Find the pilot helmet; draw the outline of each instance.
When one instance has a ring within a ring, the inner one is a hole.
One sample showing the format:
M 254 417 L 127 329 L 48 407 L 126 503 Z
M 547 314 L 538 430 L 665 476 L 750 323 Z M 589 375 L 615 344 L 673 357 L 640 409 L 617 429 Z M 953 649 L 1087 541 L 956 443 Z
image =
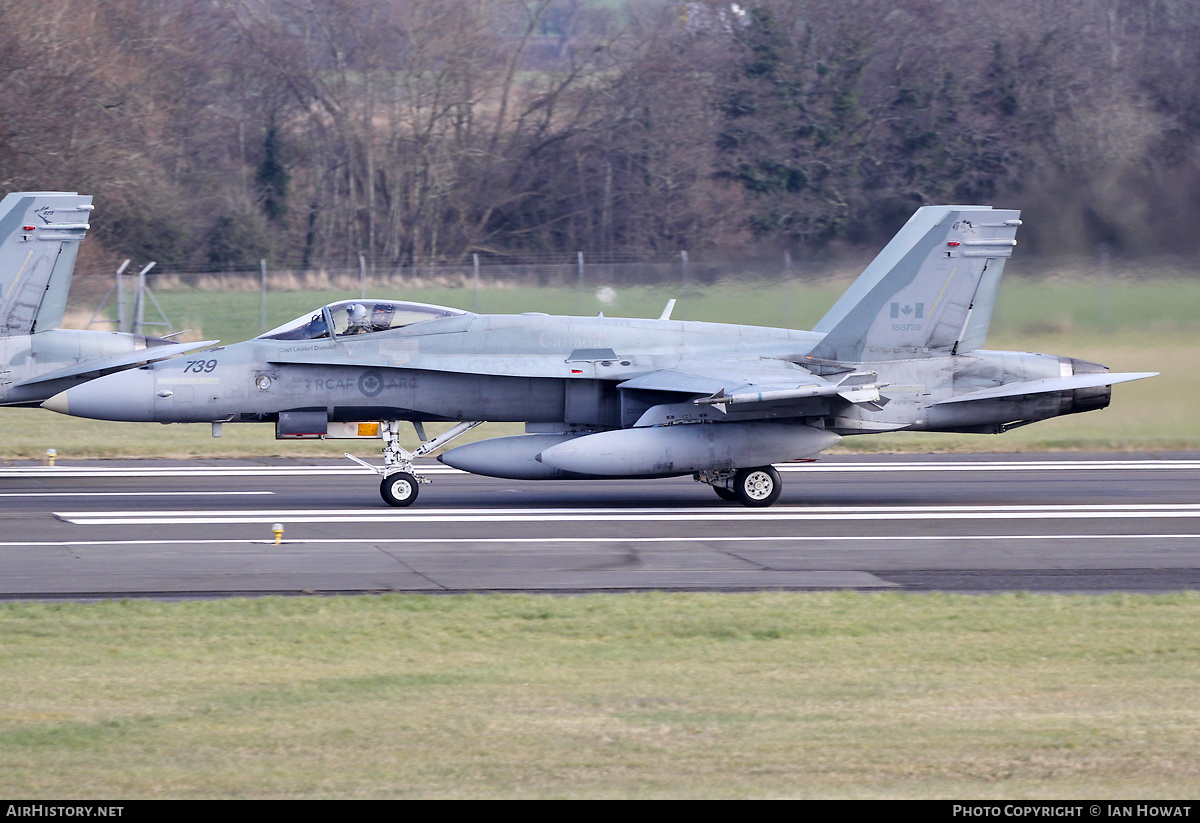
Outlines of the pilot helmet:
M 353 303 L 347 309 L 347 313 L 350 323 L 355 324 L 366 323 L 368 314 L 366 307 L 358 303 Z

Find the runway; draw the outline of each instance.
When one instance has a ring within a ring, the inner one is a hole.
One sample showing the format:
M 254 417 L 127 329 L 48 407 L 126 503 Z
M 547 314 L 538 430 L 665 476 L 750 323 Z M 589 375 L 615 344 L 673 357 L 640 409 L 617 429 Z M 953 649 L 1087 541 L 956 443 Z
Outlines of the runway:
M 690 480 L 532 482 L 481 478 L 429 463 L 418 502 L 409 509 L 390 509 L 379 499 L 377 476 L 347 461 L 90 461 L 46 467 L 30 463 L 0 467 L 0 598 L 204 597 L 310 593 L 523 591 L 567 594 L 596 591 L 830 589 L 949 591 L 1155 592 L 1200 589 L 1200 455 L 1051 455 L 834 456 L 815 463 L 781 466 L 784 491 L 779 503 L 766 510 L 719 502 L 710 488 Z M 283 541 L 275 544 L 275 523 L 283 525 Z

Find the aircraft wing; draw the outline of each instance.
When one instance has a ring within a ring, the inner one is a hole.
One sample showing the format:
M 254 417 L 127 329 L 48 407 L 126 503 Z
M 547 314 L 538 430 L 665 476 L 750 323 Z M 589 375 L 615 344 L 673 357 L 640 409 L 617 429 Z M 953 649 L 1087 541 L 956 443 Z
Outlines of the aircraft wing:
M 764 413 L 786 406 L 795 406 L 813 398 L 832 397 L 878 409 L 888 401 L 878 393 L 881 387 L 874 372 L 856 372 L 840 375 L 836 382 L 825 379 L 786 361 L 762 359 L 755 361 L 713 361 L 682 363 L 679 368 L 655 371 L 617 384 L 620 389 L 693 395 L 692 399 L 681 402 L 677 400 L 653 406 L 645 412 L 635 426 L 650 426 L 688 417 L 704 417 L 703 410 L 713 409 L 726 416 L 734 406 L 737 411 Z
M 722 390 L 767 390 L 806 385 L 819 385 L 828 382 L 806 370 L 781 360 L 757 359 L 753 360 L 728 360 L 682 361 L 674 368 L 654 371 L 619 383 L 618 388 L 682 393 L 700 395 L 709 395 Z
M 34 377 L 16 385 L 27 386 L 64 378 L 105 373 L 133 366 L 165 359 L 214 345 L 220 341 L 210 340 L 197 342 L 169 344 L 158 346 L 153 346 L 121 354 L 84 360 L 68 367 Z

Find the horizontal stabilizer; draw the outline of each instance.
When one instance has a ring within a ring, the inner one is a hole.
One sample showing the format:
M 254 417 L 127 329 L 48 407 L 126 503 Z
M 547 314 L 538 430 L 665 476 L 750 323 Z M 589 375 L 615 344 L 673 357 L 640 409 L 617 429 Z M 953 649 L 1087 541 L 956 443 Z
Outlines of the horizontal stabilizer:
M 1145 373 L 1109 373 L 1085 374 L 1056 378 L 1050 378 L 1009 384 L 971 392 L 940 401 L 933 405 L 939 405 L 1022 396 L 1036 394 L 1067 391 L 1113 385 L 1119 383 L 1156 376 L 1159 373 L 1147 372 Z
M 214 340 L 187 343 L 179 343 L 148 347 L 131 352 L 81 361 L 66 368 L 40 375 L 22 382 L 18 386 L 27 386 L 72 377 L 111 372 L 124 368 L 165 359 L 212 346 L 220 341 Z

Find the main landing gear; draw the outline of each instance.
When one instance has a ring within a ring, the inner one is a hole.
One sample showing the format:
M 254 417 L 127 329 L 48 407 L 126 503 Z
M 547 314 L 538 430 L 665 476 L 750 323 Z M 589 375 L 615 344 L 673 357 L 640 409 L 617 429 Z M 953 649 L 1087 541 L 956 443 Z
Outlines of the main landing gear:
M 381 425 L 384 442 L 384 468 L 378 468 L 346 452 L 346 457 L 376 472 L 381 475 L 380 493 L 384 501 L 392 506 L 403 507 L 411 505 L 417 498 L 420 485 L 431 483 L 429 479 L 416 473 L 413 460 L 427 455 L 479 425 L 482 421 L 459 423 L 441 435 L 427 441 L 410 453 L 399 444 L 399 421 L 383 421 Z M 424 439 L 423 428 L 415 423 L 419 437 Z
M 729 502 L 739 502 L 748 507 L 767 507 L 776 502 L 782 490 L 779 474 L 771 465 L 759 467 L 696 473 L 695 479 L 710 485 L 720 499 Z

